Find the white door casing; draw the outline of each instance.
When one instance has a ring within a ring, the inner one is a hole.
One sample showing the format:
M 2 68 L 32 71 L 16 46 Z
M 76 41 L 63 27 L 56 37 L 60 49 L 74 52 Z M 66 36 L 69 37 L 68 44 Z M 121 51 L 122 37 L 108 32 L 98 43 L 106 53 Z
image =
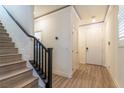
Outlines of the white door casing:
M 103 65 L 102 61 L 103 59 L 103 53 L 102 55 L 103 51 L 102 53 L 103 45 L 103 39 L 102 41 L 103 37 L 103 31 L 102 29 L 103 23 L 97 23 L 99 24 L 95 24 L 84 26 L 81 27 L 80 31 L 84 31 L 82 32 L 84 33 L 80 32 L 79 39 L 80 40 L 84 42 L 85 41 L 85 43 L 81 44 L 79 44 L 80 49 L 79 53 L 81 51 L 86 53 L 81 53 L 80 55 L 82 59 L 85 58 L 85 63 L 90 64 Z M 83 36 L 85 35 L 85 37 L 83 38 L 80 37 Z M 84 39 L 86 40 L 82 40 L 83 39 Z M 81 55 L 84 54 L 86 55 Z M 82 51 L 81 49 L 82 47 Z M 82 34 L 84 35 L 81 35 Z M 84 48 L 86 49 L 83 49 Z

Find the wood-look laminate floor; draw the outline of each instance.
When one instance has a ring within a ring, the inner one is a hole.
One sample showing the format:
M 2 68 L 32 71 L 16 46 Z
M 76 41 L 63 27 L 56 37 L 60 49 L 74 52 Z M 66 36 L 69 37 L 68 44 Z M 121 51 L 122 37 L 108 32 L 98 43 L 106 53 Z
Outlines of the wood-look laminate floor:
M 113 82 L 109 73 L 106 68 L 102 66 L 92 65 L 87 64 L 83 65 L 81 64 L 78 70 L 74 73 L 72 78 L 71 79 L 60 76 L 54 74 L 53 77 L 53 88 L 114 88 L 115 86 Z

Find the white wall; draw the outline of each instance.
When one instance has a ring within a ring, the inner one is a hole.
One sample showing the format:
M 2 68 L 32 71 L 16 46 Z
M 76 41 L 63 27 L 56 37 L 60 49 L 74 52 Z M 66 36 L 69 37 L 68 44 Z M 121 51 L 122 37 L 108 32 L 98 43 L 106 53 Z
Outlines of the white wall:
M 122 86 L 122 82 L 124 85 L 124 80 L 123 76 L 124 78 L 123 74 L 124 76 L 123 70 L 124 70 L 122 66 L 123 66 L 123 64 L 120 60 L 120 58 L 119 59 L 118 61 L 118 54 L 120 55 L 120 53 L 118 51 L 118 17 L 117 19 L 118 15 L 118 7 L 116 6 L 110 6 L 105 20 L 104 26 L 105 30 L 104 28 L 105 32 L 104 30 L 105 34 L 104 33 L 105 37 L 105 57 L 104 55 L 105 59 L 105 64 L 104 64 L 108 69 L 111 74 L 112 77 L 115 82 L 116 85 L 120 87 L 123 87 L 124 87 L 124 86 Z M 110 42 L 110 45 L 108 45 L 108 42 Z M 122 55 L 122 50 L 121 53 Z M 121 57 L 123 56 L 120 56 Z
M 7 29 L 8 34 L 9 32 L 10 37 L 12 37 L 13 42 L 15 42 L 17 48 L 19 48 L 19 53 L 21 53 L 23 57 L 24 60 L 31 60 L 33 55 L 32 54 L 32 40 L 24 34 L 21 30 L 9 16 L 3 8 L 4 7 L 0 6 L 0 19 L 5 27 L 5 29 Z M 21 22 L 21 25 L 24 26 L 24 27 L 29 34 L 32 34 L 33 32 L 33 14 L 32 16 L 33 12 L 32 13 L 33 9 L 31 6 L 6 6 L 6 7 L 15 18 L 18 22 Z
M 37 19 L 35 21 L 35 31 L 42 31 L 42 43 L 48 48 L 53 48 L 53 73 L 67 77 L 71 77 L 72 73 L 72 21 L 70 20 L 74 19 L 71 17 L 71 12 L 72 14 L 73 9 L 72 7 L 68 7 L 66 8 L 53 13 Z M 55 39 L 55 37 L 58 37 L 58 40 Z
M 13 16 L 17 21 L 18 19 L 18 21 L 25 29 L 29 34 L 33 34 L 34 27 L 33 20 L 33 6 L 29 5 L 5 5 L 5 6 L 7 9 Z
M 79 50 L 78 48 L 79 54 L 79 62 L 83 64 L 85 64 L 87 60 L 86 55 L 87 55 L 86 52 L 86 47 L 87 39 L 86 41 L 87 37 L 88 36 L 90 37 L 90 34 L 88 35 L 87 34 L 88 31 L 93 31 L 91 30 L 98 31 L 101 33 L 96 33 L 96 36 L 99 35 L 98 38 L 99 39 L 101 40 L 100 44 L 101 43 L 99 47 L 101 47 L 99 49 L 101 50 L 99 54 L 99 59 L 102 61 L 98 63 L 102 63 L 103 65 L 103 46 L 102 48 L 103 44 L 103 21 L 102 23 L 92 24 L 84 26 L 80 26 L 79 29 L 79 39 L 78 37 L 79 44 L 78 42 Z M 94 41 L 93 43 L 95 43 Z
M 70 77 L 71 69 L 71 60 L 72 62 L 71 55 L 71 41 L 70 43 L 71 39 L 71 22 L 70 13 L 71 11 L 69 6 L 68 8 L 64 9 L 61 10 L 56 12 L 43 17 L 39 18 L 35 20 L 35 31 L 42 31 L 42 43 L 48 48 L 53 48 L 53 73 L 54 73 L 68 77 Z M 58 40 L 55 39 L 55 37 L 58 37 Z

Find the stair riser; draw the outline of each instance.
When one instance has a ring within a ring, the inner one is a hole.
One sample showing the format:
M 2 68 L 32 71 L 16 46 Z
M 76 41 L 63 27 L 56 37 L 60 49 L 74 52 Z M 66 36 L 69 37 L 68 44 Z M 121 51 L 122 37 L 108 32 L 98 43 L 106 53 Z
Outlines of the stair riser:
M 0 25 L 0 29 L 5 29 L 3 28 L 5 27 Z
M 4 66 L 0 66 L 0 75 L 5 74 L 3 73 L 8 73 L 12 71 L 18 70 L 26 67 L 26 62 L 20 62 L 22 63 L 18 63 Z
M 4 38 L 2 37 L 8 38 L 9 36 L 9 34 L 5 33 L 0 33 L 0 38 Z
M 0 55 L 9 54 L 17 54 L 18 52 L 18 50 L 16 49 L 0 49 Z
M 20 55 L 10 55 L 6 56 L 0 56 L 0 63 L 10 62 L 17 61 L 22 59 L 22 56 Z
M 4 29 L 0 29 L 0 33 L 6 33 L 6 30 Z
M 4 43 L 0 43 L 0 47 L 14 47 L 16 45 L 13 43 L 2 42 Z
M 23 87 L 24 88 L 38 88 L 38 79 L 35 80 L 29 84 Z
M 0 31 L 5 31 L 5 29 L 4 28 L 0 28 Z
M 23 82 L 24 80 L 29 78 L 32 77 L 32 71 L 31 70 L 18 75 L 5 80 L 0 81 L 0 87 L 5 88 L 9 88 L 16 87 L 16 86 L 19 82 Z
M 10 38 L 6 38 L 2 37 L 4 38 L 0 38 L 0 43 L 5 42 L 11 42 L 13 40 Z
M 5 31 L 7 30 L 0 30 L 0 34 L 9 34 Z

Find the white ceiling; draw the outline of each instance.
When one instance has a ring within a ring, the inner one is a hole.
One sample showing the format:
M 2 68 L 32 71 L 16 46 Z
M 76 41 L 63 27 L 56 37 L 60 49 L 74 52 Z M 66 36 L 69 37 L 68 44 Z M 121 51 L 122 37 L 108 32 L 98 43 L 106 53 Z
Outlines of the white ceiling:
M 104 19 L 106 15 L 108 8 L 108 6 L 104 6 L 100 5 L 102 6 L 98 5 L 93 5 L 95 6 L 91 5 L 88 6 L 87 4 L 86 6 L 84 5 L 82 6 L 75 6 L 75 7 L 81 18 L 81 24 L 88 24 L 92 22 L 92 17 L 94 16 L 96 20 L 96 22 L 104 21 Z
M 81 19 L 81 25 L 88 24 L 92 23 L 92 17 L 95 16 L 96 22 L 100 22 L 105 20 L 104 19 L 108 9 L 108 6 L 106 5 L 76 5 L 74 6 L 78 13 Z M 40 16 L 44 15 L 52 11 L 59 9 L 66 6 L 62 5 L 41 5 L 39 6 L 35 6 L 34 9 L 34 18 L 36 18 Z
M 36 5 L 38 6 L 34 6 L 34 18 L 36 18 L 40 16 L 44 15 L 50 12 L 58 9 L 64 7 L 63 5 Z

